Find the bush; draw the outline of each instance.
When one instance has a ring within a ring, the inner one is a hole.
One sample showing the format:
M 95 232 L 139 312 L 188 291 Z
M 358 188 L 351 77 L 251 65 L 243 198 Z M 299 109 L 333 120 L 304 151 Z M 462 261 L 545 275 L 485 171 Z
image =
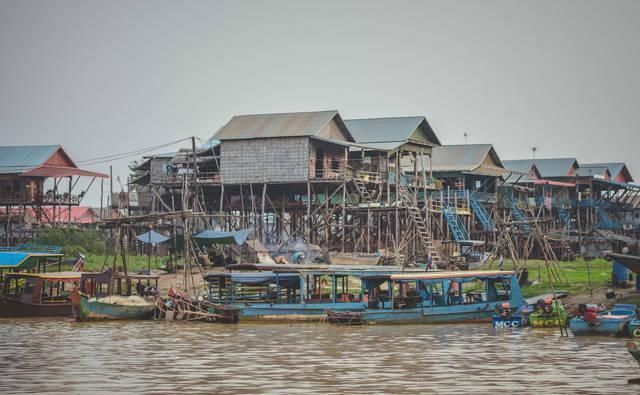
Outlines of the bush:
M 107 248 L 107 241 L 105 235 L 101 232 L 96 230 L 90 229 L 62 228 L 57 228 L 53 229 L 44 229 L 37 231 L 34 237 L 34 243 L 48 245 L 63 246 L 63 252 L 68 256 L 75 256 L 78 252 L 84 254 L 88 253 L 99 254 L 104 254 Z

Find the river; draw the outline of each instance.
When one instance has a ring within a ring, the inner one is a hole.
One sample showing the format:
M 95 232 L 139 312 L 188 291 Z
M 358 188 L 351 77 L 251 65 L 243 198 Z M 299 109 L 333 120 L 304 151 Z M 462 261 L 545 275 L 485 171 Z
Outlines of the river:
M 579 393 L 640 393 L 640 386 L 627 385 L 628 378 L 640 378 L 640 368 L 626 351 L 624 339 L 585 337 L 562 338 L 553 330 L 510 329 L 494 330 L 489 324 L 471 325 L 342 326 L 305 324 L 294 325 L 256 324 L 222 325 L 199 323 L 174 323 L 146 321 L 78 323 L 65 319 L 0 319 L 0 393 L 38 392 L 43 393 L 187 393 L 254 394 L 258 393 L 309 394 L 344 393 L 354 394 L 389 393 L 543 393 L 556 394 Z

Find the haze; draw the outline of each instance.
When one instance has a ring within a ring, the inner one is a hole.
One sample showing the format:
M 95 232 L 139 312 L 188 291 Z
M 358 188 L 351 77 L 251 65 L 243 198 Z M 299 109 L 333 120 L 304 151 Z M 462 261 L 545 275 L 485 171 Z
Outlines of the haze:
M 535 2 L 318 1 L 216 2 L 107 1 L 0 1 L 0 133 L 3 145 L 26 144 L 62 144 L 76 161 L 157 145 L 194 135 L 206 139 L 235 114 L 338 109 L 344 118 L 425 115 L 444 144 L 463 143 L 466 131 L 469 143 L 493 143 L 502 159 L 530 158 L 532 145 L 537 147 L 537 157 L 577 157 L 580 162 L 625 161 L 638 182 L 640 174 L 638 119 L 640 2 L 539 1 Z M 128 158 L 113 163 L 115 175 L 126 180 Z M 87 204 L 99 205 L 99 188 L 93 187 Z M 108 162 L 89 168 L 108 173 Z M 175 146 L 160 151 L 175 151 Z

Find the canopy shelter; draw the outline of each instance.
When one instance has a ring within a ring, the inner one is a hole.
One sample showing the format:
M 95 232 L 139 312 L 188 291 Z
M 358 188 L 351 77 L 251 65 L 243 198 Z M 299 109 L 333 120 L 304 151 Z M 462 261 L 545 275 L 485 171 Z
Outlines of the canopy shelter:
M 136 236 L 136 239 L 144 243 L 155 245 L 168 241 L 173 238 L 161 234 L 152 230 L 149 231 Z
M 38 252 L 28 251 L 15 251 L 0 251 L 0 279 L 4 278 L 2 275 L 5 270 L 12 271 L 19 271 L 33 269 L 35 268 L 36 272 L 46 272 L 46 267 L 49 260 L 54 258 L 58 262 L 58 272 L 61 267 L 63 254 L 59 253 Z
M 228 245 L 230 244 L 243 245 L 247 239 L 250 233 L 251 229 L 242 229 L 242 230 L 230 232 L 209 230 L 206 230 L 195 235 L 195 238 L 209 241 L 215 244 L 219 244 Z
M 229 280 L 234 283 L 248 285 L 263 285 L 278 284 L 283 287 L 288 288 L 299 288 L 300 284 L 300 275 L 296 273 L 281 273 L 269 271 L 263 271 L 259 272 L 245 272 L 223 273 L 213 273 L 205 275 L 205 281 L 209 281 L 218 278 L 224 278 Z

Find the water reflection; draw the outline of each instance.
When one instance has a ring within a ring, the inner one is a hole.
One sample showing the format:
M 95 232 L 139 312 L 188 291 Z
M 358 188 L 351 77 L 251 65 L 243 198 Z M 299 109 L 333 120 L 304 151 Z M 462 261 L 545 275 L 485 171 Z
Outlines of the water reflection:
M 181 392 L 212 393 L 381 393 L 575 393 L 638 393 L 640 388 L 626 385 L 627 379 L 640 376 L 640 370 L 625 350 L 625 339 L 602 338 L 560 338 L 558 331 L 494 330 L 487 325 L 428 326 L 377 326 L 345 327 L 326 325 L 222 325 L 151 322 L 124 322 L 78 323 L 67 320 L 35 320 L 0 320 L 0 372 L 0 392 L 132 392 L 164 393 Z

